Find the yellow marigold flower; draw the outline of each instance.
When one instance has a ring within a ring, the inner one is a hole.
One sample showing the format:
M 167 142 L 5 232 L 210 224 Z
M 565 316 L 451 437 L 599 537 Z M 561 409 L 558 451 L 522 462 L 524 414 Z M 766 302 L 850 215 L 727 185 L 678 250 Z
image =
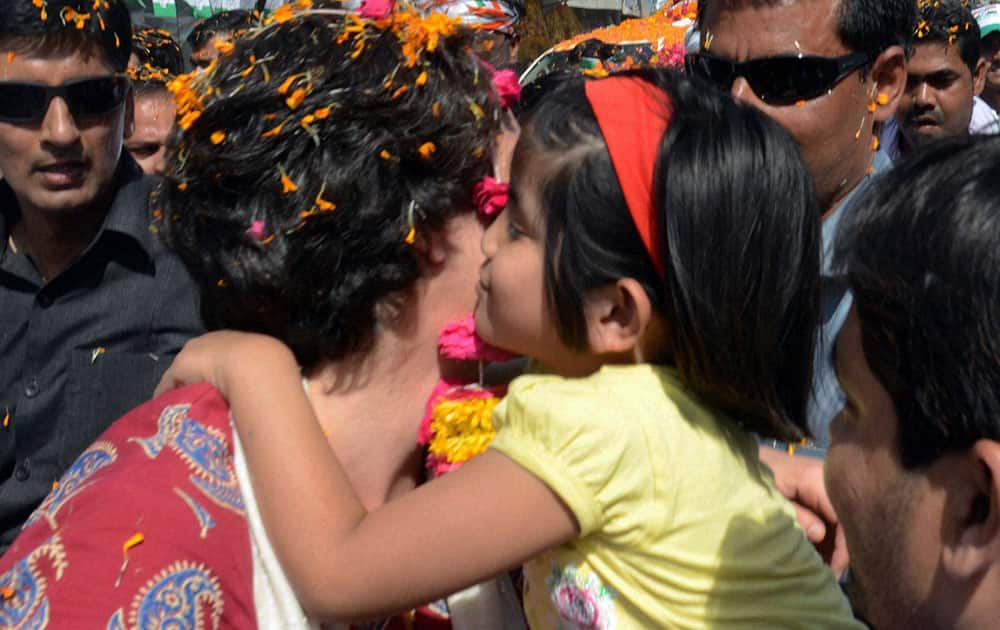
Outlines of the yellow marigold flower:
M 494 397 L 460 400 L 443 400 L 436 404 L 432 413 L 431 427 L 433 434 L 429 447 L 430 453 L 444 458 L 450 463 L 462 463 L 485 451 L 496 432 L 492 422 L 492 411 L 500 400 Z
M 425 160 L 429 160 L 433 155 L 436 151 L 436 145 L 432 142 L 426 142 L 419 147 L 418 151 L 421 157 Z
M 422 71 L 416 79 L 415 84 L 418 86 L 422 86 L 426 84 L 428 77 L 427 71 Z
M 213 145 L 217 145 L 222 143 L 226 139 L 226 135 L 222 130 L 218 130 L 211 134 L 210 140 Z
M 312 0 L 296 0 L 294 4 L 295 8 L 301 10 L 306 10 L 312 8 L 313 5 Z
M 289 109 L 294 110 L 299 107 L 306 96 L 306 90 L 302 88 L 297 88 L 285 101 L 285 102 Z
M 427 34 L 427 51 L 432 52 L 436 49 L 438 41 L 441 36 L 447 37 L 452 35 L 456 32 L 456 28 L 459 23 L 458 19 L 448 17 L 445 13 L 434 12 L 422 20 L 422 25 Z
M 331 112 L 331 107 L 323 107 L 315 110 L 314 114 L 317 119 L 323 120 L 327 118 Z
M 380 151 L 380 157 L 384 160 L 389 160 L 393 158 L 393 156 L 388 150 L 384 149 Z

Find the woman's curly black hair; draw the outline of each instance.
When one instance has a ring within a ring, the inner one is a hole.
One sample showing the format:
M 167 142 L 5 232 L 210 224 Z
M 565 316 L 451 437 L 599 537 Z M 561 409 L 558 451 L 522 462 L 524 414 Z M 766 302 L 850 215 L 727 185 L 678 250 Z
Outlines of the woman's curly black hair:
M 163 237 L 185 262 L 201 289 L 203 315 L 209 327 L 261 332 L 283 340 L 305 368 L 370 348 L 381 305 L 410 287 L 422 272 L 407 233 L 440 228 L 449 217 L 473 210 L 472 187 L 491 170 L 490 151 L 499 123 L 500 104 L 487 73 L 469 49 L 467 35 L 447 23 L 434 22 L 424 29 L 415 13 L 378 22 L 311 11 L 247 34 L 209 70 L 182 78 L 175 87 L 181 131 L 171 141 L 172 160 L 158 197 Z

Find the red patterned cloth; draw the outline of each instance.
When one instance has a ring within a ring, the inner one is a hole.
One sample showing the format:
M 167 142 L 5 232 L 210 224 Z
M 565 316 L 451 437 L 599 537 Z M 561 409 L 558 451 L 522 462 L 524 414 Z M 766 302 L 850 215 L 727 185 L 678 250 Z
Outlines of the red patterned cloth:
M 253 566 L 242 495 L 233 465 L 232 432 L 227 404 L 216 390 L 204 383 L 175 390 L 141 406 L 119 419 L 71 466 L 0 561 L 0 628 L 147 628 L 151 627 L 218 628 L 257 628 L 253 597 Z

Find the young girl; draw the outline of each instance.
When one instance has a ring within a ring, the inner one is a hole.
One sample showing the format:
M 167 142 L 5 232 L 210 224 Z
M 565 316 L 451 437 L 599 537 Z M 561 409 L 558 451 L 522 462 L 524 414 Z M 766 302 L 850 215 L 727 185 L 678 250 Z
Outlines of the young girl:
M 219 332 L 191 342 L 160 386 L 208 379 L 228 397 L 268 533 L 305 609 L 332 619 L 366 618 L 407 607 L 525 563 L 525 608 L 535 628 L 855 627 L 849 608 L 756 454 L 752 433 L 791 439 L 803 433 L 817 308 L 819 220 L 808 178 L 790 138 L 764 116 L 672 73 L 568 81 L 543 100 L 529 116 L 516 149 L 509 206 L 484 235 L 476 314 L 477 328 L 486 341 L 535 359 L 540 373 L 516 379 L 495 413 L 496 438 L 488 451 L 460 469 L 370 513 L 361 506 L 313 416 L 294 357 L 278 340 L 244 333 Z

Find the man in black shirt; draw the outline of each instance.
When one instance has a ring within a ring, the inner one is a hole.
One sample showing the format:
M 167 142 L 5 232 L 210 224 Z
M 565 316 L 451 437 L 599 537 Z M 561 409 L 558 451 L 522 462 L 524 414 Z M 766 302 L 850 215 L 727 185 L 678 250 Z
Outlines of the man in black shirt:
M 0 550 L 7 548 L 24 521 L 75 458 L 117 417 L 150 397 L 157 380 L 186 339 L 201 331 L 194 288 L 180 262 L 165 250 L 150 229 L 149 194 L 156 182 L 144 178 L 133 160 L 122 150 L 123 138 L 131 131 L 131 88 L 124 72 L 130 52 L 131 27 L 127 9 L 117 0 L 0 0 L 0 171 L 5 179 L 0 184 Z

